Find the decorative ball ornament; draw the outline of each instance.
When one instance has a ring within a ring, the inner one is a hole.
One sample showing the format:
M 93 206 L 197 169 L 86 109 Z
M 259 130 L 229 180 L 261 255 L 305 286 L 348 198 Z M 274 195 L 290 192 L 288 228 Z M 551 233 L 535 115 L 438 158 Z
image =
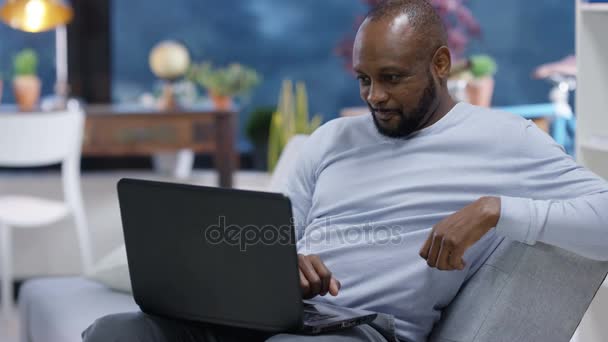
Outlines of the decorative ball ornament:
M 154 46 L 149 55 L 149 64 L 152 71 L 158 78 L 165 80 L 175 80 L 185 75 L 190 65 L 190 57 L 187 48 L 183 45 L 175 41 L 167 40 L 168 41 L 163 41 Z

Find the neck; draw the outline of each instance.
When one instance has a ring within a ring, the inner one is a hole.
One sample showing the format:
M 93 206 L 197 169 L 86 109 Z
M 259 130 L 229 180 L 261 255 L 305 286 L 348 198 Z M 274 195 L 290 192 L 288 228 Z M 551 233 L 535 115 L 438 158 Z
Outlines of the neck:
M 429 113 L 426 119 L 420 127 L 419 130 L 431 126 L 443 118 L 456 104 L 456 103 L 449 94 L 446 90 L 442 95 L 438 97 L 435 105 Z

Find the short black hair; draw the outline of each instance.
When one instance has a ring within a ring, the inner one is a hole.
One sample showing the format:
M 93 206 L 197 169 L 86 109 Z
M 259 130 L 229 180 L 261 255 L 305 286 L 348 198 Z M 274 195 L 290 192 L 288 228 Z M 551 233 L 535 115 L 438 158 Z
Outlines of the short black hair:
M 370 10 L 366 17 L 366 20 L 377 21 L 388 19 L 392 19 L 401 14 L 406 14 L 409 20 L 409 24 L 419 37 L 423 37 L 429 43 L 428 47 L 434 50 L 442 46 L 447 45 L 447 32 L 441 18 L 431 3 L 427 0 L 385 0 Z

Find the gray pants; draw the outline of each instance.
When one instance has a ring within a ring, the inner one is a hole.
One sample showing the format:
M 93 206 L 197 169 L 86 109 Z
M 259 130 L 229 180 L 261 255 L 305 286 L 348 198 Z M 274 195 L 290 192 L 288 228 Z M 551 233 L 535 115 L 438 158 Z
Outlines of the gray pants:
M 141 341 L 152 342 L 207 342 L 258 341 L 281 342 L 287 341 L 292 342 L 327 342 L 331 341 L 354 342 L 361 342 L 366 341 L 379 342 L 396 341 L 392 316 L 378 315 L 377 319 L 369 325 L 362 325 L 348 329 L 323 335 L 313 336 L 286 334 L 273 335 L 253 330 L 224 327 L 214 325 L 176 320 L 150 315 L 140 312 L 116 314 L 103 317 L 97 320 L 81 334 L 84 342 L 137 342 Z

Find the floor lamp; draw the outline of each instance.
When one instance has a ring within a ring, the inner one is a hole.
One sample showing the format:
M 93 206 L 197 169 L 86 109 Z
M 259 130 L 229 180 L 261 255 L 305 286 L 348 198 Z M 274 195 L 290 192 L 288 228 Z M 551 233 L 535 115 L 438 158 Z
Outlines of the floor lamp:
M 55 28 L 56 36 L 56 81 L 54 89 L 55 95 L 52 99 L 51 105 L 52 109 L 65 109 L 69 92 L 68 75 L 67 36 L 66 24 L 70 22 L 73 17 L 73 10 L 69 5 L 60 0 L 7 0 L 5 4 L 0 8 L 0 19 L 13 28 L 28 32 L 42 32 Z

